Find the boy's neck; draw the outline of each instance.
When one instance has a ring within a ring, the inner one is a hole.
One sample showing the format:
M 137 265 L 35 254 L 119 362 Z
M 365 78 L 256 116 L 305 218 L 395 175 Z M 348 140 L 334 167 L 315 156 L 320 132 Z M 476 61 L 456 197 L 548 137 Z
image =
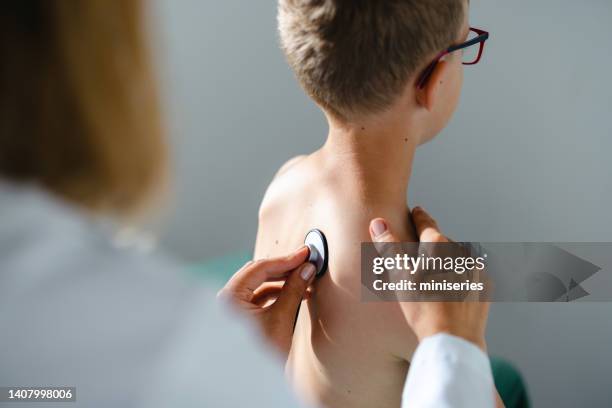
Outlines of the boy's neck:
M 405 206 L 415 151 L 420 139 L 418 129 L 407 120 L 405 115 L 386 114 L 358 123 L 346 123 L 337 121 L 332 118 L 328 118 L 330 128 L 327 141 L 321 150 L 321 154 L 334 166 L 334 170 L 356 181 L 366 197 L 391 205 Z

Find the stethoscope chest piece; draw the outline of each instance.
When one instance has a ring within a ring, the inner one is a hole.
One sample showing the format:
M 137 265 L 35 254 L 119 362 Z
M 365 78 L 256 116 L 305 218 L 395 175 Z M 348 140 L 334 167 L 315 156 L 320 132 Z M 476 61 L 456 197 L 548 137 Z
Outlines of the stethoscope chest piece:
M 308 261 L 315 265 L 316 269 L 316 276 L 317 278 L 323 275 L 326 271 L 328 267 L 328 247 L 326 238 L 322 231 L 318 229 L 313 229 L 307 233 L 305 238 L 304 243 L 309 249 L 309 257 Z

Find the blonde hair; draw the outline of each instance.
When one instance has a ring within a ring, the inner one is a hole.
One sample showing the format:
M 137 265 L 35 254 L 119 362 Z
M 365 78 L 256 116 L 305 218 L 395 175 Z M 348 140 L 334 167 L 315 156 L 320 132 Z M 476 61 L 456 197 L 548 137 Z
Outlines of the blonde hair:
M 0 54 L 4 56 L 0 69 L 0 177 L 18 182 L 35 182 L 73 202 L 94 210 L 128 212 L 138 207 L 154 189 L 165 170 L 166 150 L 161 124 L 158 95 L 151 66 L 141 0 L 10 0 L 2 5 L 3 11 L 0 15 Z
M 427 57 L 449 46 L 457 39 L 464 17 L 464 0 L 279 0 L 278 19 L 281 46 L 298 80 L 308 95 L 329 112 L 341 118 L 346 118 L 356 114 L 373 113 L 384 109 L 391 105 L 416 70 L 426 63 Z

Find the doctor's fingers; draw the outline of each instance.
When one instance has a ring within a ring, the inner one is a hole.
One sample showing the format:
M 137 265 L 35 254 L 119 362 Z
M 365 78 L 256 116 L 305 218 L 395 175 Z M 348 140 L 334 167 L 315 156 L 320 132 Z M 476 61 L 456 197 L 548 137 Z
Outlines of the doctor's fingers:
M 265 282 L 272 280 L 280 280 L 285 279 L 290 272 L 305 262 L 308 256 L 309 252 L 307 247 L 304 246 L 294 252 L 284 257 L 265 259 L 248 262 L 238 271 L 234 275 L 226 284 L 222 291 L 237 292 L 245 292 L 251 294 Z
M 314 279 L 316 270 L 315 266 L 310 263 L 306 263 L 290 274 L 282 288 L 278 298 L 272 306 L 272 309 L 281 316 L 290 320 L 295 318 L 295 314 L 301 302 L 304 298 L 307 289 Z
M 449 242 L 449 239 L 443 235 L 438 226 L 436 221 L 422 208 L 417 206 L 413 208 L 412 212 L 411 212 L 416 231 L 420 242 Z
M 415 248 L 409 244 L 403 245 L 395 236 L 391 231 L 388 224 L 384 218 L 376 218 L 371 221 L 369 229 L 371 238 L 378 255 L 385 258 L 394 258 L 398 255 L 406 255 L 416 256 Z M 385 268 L 383 272 L 378 277 L 386 281 L 394 280 L 398 280 L 406 278 L 410 275 L 410 271 L 394 268 Z
M 251 302 L 253 304 L 263 308 L 270 306 L 277 300 L 281 293 L 285 282 L 283 281 L 279 281 L 277 282 L 269 282 L 265 283 L 258 289 L 254 292 Z M 311 299 L 313 291 L 312 287 L 308 287 L 305 292 L 303 298 L 306 299 Z
M 413 221 L 415 225 L 415 229 L 420 242 L 453 242 L 441 232 L 435 220 L 421 207 L 416 206 L 411 212 Z M 388 224 L 383 218 L 376 218 L 371 221 L 369 231 L 373 243 L 394 243 L 399 241 L 389 229 Z M 393 253 L 385 254 L 385 247 L 390 247 L 392 246 L 375 245 L 380 255 L 394 255 Z
M 369 228 L 370 236 L 377 252 L 380 256 L 387 257 L 392 257 L 399 253 L 396 245 L 391 244 L 399 242 L 399 241 L 390 230 L 389 226 L 385 219 L 381 218 L 376 218 L 371 220 Z

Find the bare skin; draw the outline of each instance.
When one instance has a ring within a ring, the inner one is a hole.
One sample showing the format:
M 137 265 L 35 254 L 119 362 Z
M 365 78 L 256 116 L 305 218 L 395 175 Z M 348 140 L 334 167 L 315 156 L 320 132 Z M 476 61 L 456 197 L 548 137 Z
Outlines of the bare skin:
M 412 334 L 398 305 L 394 303 L 360 303 L 360 242 L 369 240 L 368 226 L 372 214 L 383 214 L 404 240 L 414 239 L 410 231 L 405 199 L 394 204 L 386 199 L 382 186 L 371 185 L 356 177 L 350 177 L 351 165 L 350 160 L 330 164 L 327 152 L 321 151 L 292 164 L 279 174 L 269 189 L 262 206 L 255 258 L 281 255 L 299 245 L 308 231 L 315 226 L 326 233 L 330 254 L 328 273 L 314 283 L 311 298 L 303 302 L 299 315 L 287 364 L 287 372 L 298 392 L 311 404 L 329 407 L 396 407 L 400 405 L 401 392 L 407 372 L 409 360 L 417 344 L 416 337 Z

